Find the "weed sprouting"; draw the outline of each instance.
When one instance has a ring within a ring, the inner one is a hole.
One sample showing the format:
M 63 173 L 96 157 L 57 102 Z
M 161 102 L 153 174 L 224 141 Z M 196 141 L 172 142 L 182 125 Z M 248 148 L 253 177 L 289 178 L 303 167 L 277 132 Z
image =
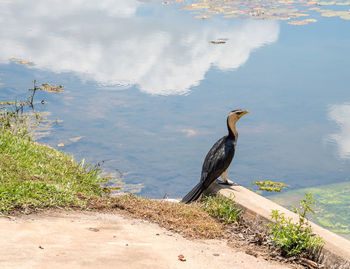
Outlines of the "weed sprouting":
M 224 197 L 219 195 L 214 195 L 216 196 L 209 196 L 205 197 L 202 199 L 203 203 L 203 209 L 208 212 L 211 216 L 218 219 L 226 224 L 231 224 L 229 223 L 237 222 L 239 219 L 239 215 L 241 211 L 241 209 L 237 208 L 236 204 L 235 203 L 232 199 Z
M 270 231 L 270 238 L 281 251 L 282 255 L 287 257 L 294 256 L 300 256 L 303 252 L 311 256 L 315 253 L 322 247 L 324 243 L 321 237 L 314 234 L 310 225 L 306 217 L 308 213 L 315 214 L 311 207 L 315 202 L 313 199 L 311 194 L 305 194 L 306 198 L 299 202 L 299 207 L 294 207 L 294 212 L 298 215 L 299 219 L 297 223 L 294 223 L 291 218 L 286 218 L 283 213 L 281 213 L 277 210 L 272 210 L 271 216 L 275 223 L 269 223 Z
M 43 84 L 40 86 L 36 86 L 36 80 L 34 80 L 34 84 L 33 89 L 28 89 L 28 91 L 32 92 L 28 97 L 23 100 L 5 101 L 0 101 L 0 129 L 4 129 L 10 131 L 15 134 L 23 136 L 27 135 L 29 131 L 33 131 L 31 133 L 39 136 L 39 134 L 34 131 L 41 129 L 40 134 L 45 135 L 45 130 L 49 129 L 51 124 L 54 121 L 47 120 L 46 117 L 48 113 L 35 110 L 35 106 L 34 98 L 37 91 L 43 91 L 51 93 L 56 92 L 54 93 L 61 92 L 62 86 L 55 86 L 47 84 Z M 44 99 L 39 103 L 45 104 Z

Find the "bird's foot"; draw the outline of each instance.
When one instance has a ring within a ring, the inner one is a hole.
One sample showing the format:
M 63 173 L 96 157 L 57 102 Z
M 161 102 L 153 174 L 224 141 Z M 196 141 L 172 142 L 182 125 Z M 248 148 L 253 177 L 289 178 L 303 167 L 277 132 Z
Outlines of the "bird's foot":
M 223 180 L 217 179 L 217 183 L 221 185 L 236 186 L 238 186 L 238 184 L 232 181 L 227 179 L 228 180 Z

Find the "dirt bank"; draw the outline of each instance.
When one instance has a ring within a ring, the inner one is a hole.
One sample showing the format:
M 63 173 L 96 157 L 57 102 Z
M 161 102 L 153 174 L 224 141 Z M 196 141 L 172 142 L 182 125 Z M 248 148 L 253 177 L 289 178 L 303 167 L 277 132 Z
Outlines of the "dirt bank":
M 271 261 L 266 261 L 261 257 L 255 257 L 227 246 L 225 241 L 211 240 L 199 240 L 191 241 L 185 239 L 178 234 L 169 232 L 155 224 L 122 216 L 116 213 L 76 212 L 55 211 L 47 213 L 18 217 L 0 217 L 0 235 L 1 239 L 0 250 L 0 268 L 107 268 L 148 268 L 153 269 L 162 268 L 221 268 L 255 268 L 294 268 L 287 265 Z M 179 260 L 179 255 L 183 255 L 183 261 Z

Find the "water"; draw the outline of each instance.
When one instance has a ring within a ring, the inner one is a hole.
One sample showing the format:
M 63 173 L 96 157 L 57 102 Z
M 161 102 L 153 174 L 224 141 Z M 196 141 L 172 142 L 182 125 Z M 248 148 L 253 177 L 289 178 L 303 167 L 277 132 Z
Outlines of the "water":
M 0 98 L 6 100 L 25 96 L 34 79 L 41 83 L 64 85 L 65 92 L 57 94 L 39 93 L 37 100 L 46 99 L 46 105 L 37 105 L 38 109 L 51 112 L 50 118 L 63 120 L 53 125 L 49 136 L 38 138 L 40 142 L 63 149 L 79 160 L 83 158 L 92 163 L 104 161 L 104 169 L 118 175 L 120 171 L 126 184 L 142 184 L 141 195 L 160 198 L 166 193 L 171 197 L 181 197 L 198 182 L 204 157 L 215 141 L 226 134 L 226 117 L 229 111 L 238 108 L 251 110 L 238 124 L 239 140 L 235 158 L 231 166 L 229 178 L 247 187 L 255 180 L 269 180 L 282 181 L 294 189 L 350 181 L 350 100 L 349 85 L 350 63 L 350 21 L 337 17 L 326 18 L 314 11 L 312 17 L 319 21 L 302 26 L 291 25 L 284 21 L 228 18 L 218 15 L 206 20 L 193 18 L 207 16 L 210 12 L 195 13 L 182 9 L 185 5 L 141 2 L 131 0 L 88 2 L 74 1 L 36 1 L 35 5 L 25 1 L 0 1 Z M 350 6 L 335 6 L 333 10 L 347 10 Z M 70 140 L 78 137 L 82 138 L 75 142 Z M 286 16 L 280 11 L 279 17 Z

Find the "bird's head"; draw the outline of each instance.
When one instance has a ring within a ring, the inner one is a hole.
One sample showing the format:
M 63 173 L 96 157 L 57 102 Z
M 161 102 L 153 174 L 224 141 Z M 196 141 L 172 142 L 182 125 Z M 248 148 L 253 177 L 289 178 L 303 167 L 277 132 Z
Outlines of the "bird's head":
M 237 109 L 239 110 L 234 110 L 230 112 L 228 116 L 228 120 L 233 122 L 235 123 L 244 115 L 250 112 L 247 110 L 243 110 Z
M 236 122 L 244 115 L 250 112 L 247 110 L 243 110 L 237 109 L 239 110 L 234 110 L 230 112 L 227 118 L 227 124 L 230 137 L 231 136 L 233 136 L 237 138 L 238 134 L 235 126 Z

